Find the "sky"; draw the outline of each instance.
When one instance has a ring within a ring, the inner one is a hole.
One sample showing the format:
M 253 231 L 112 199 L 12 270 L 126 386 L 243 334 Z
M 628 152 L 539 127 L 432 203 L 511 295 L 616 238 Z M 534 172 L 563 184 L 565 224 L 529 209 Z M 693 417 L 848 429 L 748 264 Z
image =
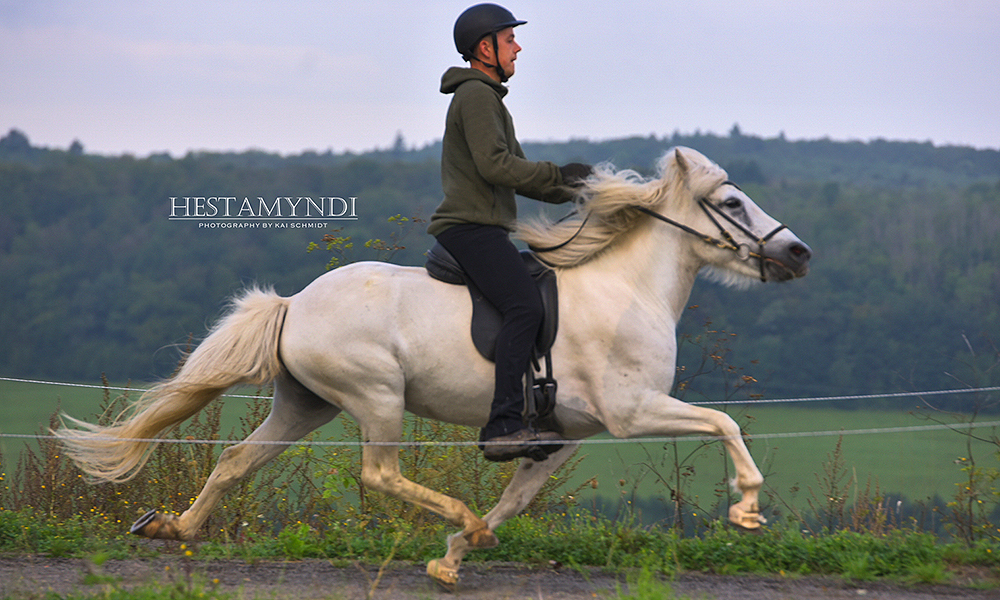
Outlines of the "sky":
M 746 135 L 800 139 L 931 141 L 935 144 L 1000 149 L 1000 3 L 996 0 L 792 0 L 516 1 L 502 3 L 527 24 L 515 30 L 521 50 L 506 99 L 521 142 L 700 133 L 727 134 L 736 123 Z M 452 42 L 452 26 L 469 1 L 406 2 L 189 0 L 122 2 L 118 0 L 0 0 L 0 137 L 14 127 L 35 145 L 64 149 L 77 139 L 87 152 L 105 155 L 260 150 L 288 155 L 306 151 L 361 152 L 391 146 L 399 134 L 411 148 L 440 140 L 449 97 L 439 93 L 440 76 L 448 67 L 463 64 Z

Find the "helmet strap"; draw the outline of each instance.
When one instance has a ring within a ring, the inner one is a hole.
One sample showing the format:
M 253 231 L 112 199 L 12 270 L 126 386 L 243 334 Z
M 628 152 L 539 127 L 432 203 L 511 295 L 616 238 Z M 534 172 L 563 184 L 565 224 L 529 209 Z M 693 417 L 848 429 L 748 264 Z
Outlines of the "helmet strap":
M 471 58 L 481 63 L 486 66 L 494 69 L 498 75 L 502 84 L 506 82 L 510 79 L 500 64 L 499 57 L 499 51 L 497 34 L 495 31 L 491 33 L 491 39 L 494 51 L 494 59 L 497 64 L 491 64 L 477 57 L 473 51 Z

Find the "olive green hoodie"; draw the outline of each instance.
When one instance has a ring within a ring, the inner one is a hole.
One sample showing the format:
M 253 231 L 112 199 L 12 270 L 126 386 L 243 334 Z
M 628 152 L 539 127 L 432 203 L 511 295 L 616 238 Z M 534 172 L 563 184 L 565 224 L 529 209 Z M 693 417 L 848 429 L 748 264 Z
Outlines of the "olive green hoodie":
M 534 162 L 526 160 L 522 149 L 515 136 L 513 121 L 502 100 L 508 89 L 482 72 L 471 68 L 451 67 L 442 77 L 441 92 L 454 95 L 447 114 L 445 132 L 443 137 L 441 167 L 444 198 L 431 218 L 428 233 L 435 235 L 456 224 L 465 223 L 497 225 L 509 230 L 513 229 L 516 218 L 515 194 L 552 203 L 561 203 L 572 199 L 572 193 L 563 183 L 558 166 L 548 161 Z

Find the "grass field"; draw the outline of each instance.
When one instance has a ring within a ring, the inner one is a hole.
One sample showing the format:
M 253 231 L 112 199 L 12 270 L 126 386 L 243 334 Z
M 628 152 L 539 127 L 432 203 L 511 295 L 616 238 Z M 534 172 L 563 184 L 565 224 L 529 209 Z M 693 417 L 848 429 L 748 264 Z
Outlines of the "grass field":
M 826 405 L 789 404 L 735 407 L 729 411 L 755 439 L 751 441 L 751 452 L 767 479 L 767 486 L 786 500 L 803 502 L 819 489 L 817 479 L 839 439 L 835 432 L 881 428 L 910 428 L 928 424 L 910 412 L 915 408 L 914 399 L 902 399 L 894 409 L 866 409 L 846 410 Z M 922 501 L 936 496 L 950 499 L 963 476 L 956 461 L 969 455 L 966 437 L 951 430 L 845 434 L 841 450 L 850 479 L 856 480 L 854 491 L 862 490 L 869 480 L 883 491 L 902 496 L 911 501 Z M 585 458 L 570 480 L 576 484 L 596 477 L 599 486 L 581 495 L 584 503 L 600 500 L 613 503 L 623 498 L 668 499 L 669 491 L 658 478 L 672 478 L 674 449 L 683 457 L 695 451 L 697 457 L 690 461 L 690 494 L 697 495 L 704 506 L 712 505 L 714 492 L 724 478 L 721 444 L 713 443 L 703 447 L 695 441 L 680 441 L 676 445 L 659 442 L 613 441 L 606 439 L 584 445 L 579 454 Z M 46 427 L 50 416 L 58 410 L 92 421 L 104 398 L 104 390 L 0 381 L 0 403 L 4 408 L 0 421 L 0 434 L 36 434 Z M 241 398 L 225 398 L 221 436 L 228 436 L 238 423 L 247 401 Z M 6 471 L 26 442 L 22 439 L 0 438 Z M 976 442 L 971 449 L 979 463 L 996 466 L 996 446 Z M 322 430 L 319 439 L 340 439 L 339 419 Z M 784 437 L 782 435 L 824 431 L 823 435 Z M 235 390 L 235 394 L 253 394 L 256 390 Z

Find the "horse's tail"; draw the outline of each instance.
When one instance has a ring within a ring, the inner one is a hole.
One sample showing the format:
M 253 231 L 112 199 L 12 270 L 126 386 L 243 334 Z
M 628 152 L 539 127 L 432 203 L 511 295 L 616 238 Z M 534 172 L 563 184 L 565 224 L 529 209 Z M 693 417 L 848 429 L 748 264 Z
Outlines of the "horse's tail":
M 59 438 L 69 455 L 87 475 L 96 480 L 122 482 L 133 478 L 146 462 L 161 437 L 174 427 L 202 409 L 233 385 L 242 384 L 264 385 L 274 380 L 283 369 L 279 356 L 279 339 L 289 300 L 270 291 L 251 287 L 234 299 L 229 311 L 212 329 L 207 337 L 186 359 L 179 371 L 171 378 L 149 389 L 130 407 L 117 416 L 111 426 L 94 425 L 63 415 L 63 426 L 52 433 Z M 77 427 L 68 429 L 66 421 Z

